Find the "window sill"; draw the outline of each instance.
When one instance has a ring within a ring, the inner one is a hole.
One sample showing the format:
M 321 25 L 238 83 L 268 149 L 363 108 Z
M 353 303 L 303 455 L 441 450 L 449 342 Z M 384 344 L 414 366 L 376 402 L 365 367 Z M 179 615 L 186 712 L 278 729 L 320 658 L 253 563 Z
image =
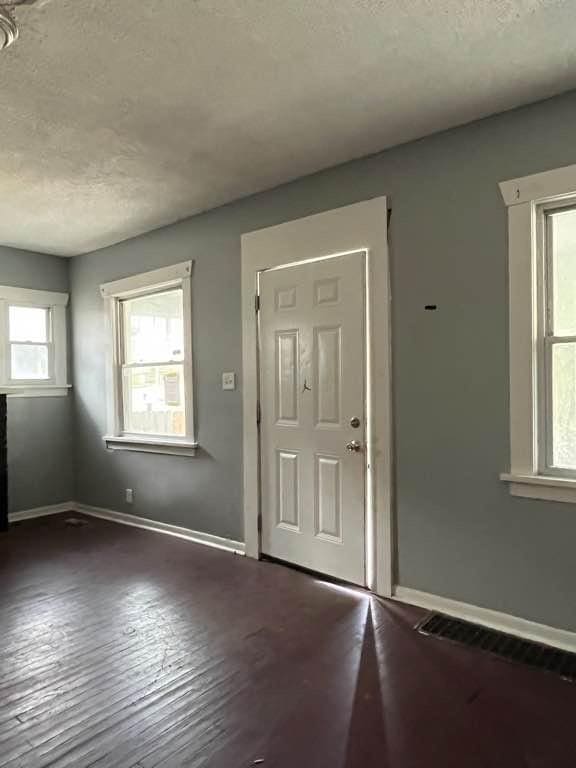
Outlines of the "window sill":
M 198 443 L 180 440 L 174 440 L 133 436 L 104 436 L 103 439 L 108 450 L 115 451 L 126 451 L 184 456 L 191 457 L 195 456 L 198 448 Z
M 501 480 L 510 484 L 510 491 L 511 495 L 528 498 L 572 503 L 576 503 L 576 479 L 541 475 L 522 475 L 505 473 L 500 476 Z
M 11 398 L 55 397 L 62 397 L 67 396 L 68 392 L 71 388 L 71 385 L 23 385 L 17 386 L 0 387 L 0 394 L 5 394 Z

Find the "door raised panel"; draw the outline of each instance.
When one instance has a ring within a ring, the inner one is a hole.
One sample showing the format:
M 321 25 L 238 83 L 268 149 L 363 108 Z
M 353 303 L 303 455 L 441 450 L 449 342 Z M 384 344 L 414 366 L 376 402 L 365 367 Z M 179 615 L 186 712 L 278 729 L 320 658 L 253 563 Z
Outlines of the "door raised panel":
M 277 331 L 276 341 L 276 421 L 284 425 L 296 425 L 298 420 L 298 395 L 299 379 L 298 360 L 299 334 L 297 330 Z
M 279 288 L 276 292 L 276 296 L 275 305 L 277 310 L 284 310 L 296 308 L 296 287 Z
M 317 538 L 322 538 L 334 543 L 342 541 L 342 507 L 341 472 L 340 459 L 334 456 L 316 455 L 315 460 L 315 492 L 316 532 Z
M 315 405 L 316 426 L 334 427 L 339 425 L 341 420 L 341 327 L 315 328 L 314 355 Z
M 339 278 L 331 278 L 322 280 L 316 281 L 314 285 L 314 294 L 315 304 L 319 306 L 329 304 L 336 304 L 339 300 Z
M 276 453 L 277 459 L 276 475 L 277 479 L 277 498 L 276 502 L 278 526 L 293 531 L 299 531 L 300 523 L 299 500 L 299 456 L 297 452 L 280 450 Z

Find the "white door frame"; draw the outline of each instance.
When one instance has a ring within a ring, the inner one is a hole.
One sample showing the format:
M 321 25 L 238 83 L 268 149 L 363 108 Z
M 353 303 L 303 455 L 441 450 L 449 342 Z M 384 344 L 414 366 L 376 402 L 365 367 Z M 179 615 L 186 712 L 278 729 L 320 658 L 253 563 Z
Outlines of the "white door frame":
M 373 199 L 243 235 L 242 242 L 243 412 L 244 506 L 244 533 L 247 556 L 260 558 L 260 470 L 258 412 L 259 383 L 258 368 L 258 328 L 255 304 L 259 273 L 266 269 L 344 253 L 366 251 L 366 305 L 367 335 L 366 403 L 368 417 L 366 433 L 368 465 L 366 489 L 367 520 L 366 525 L 368 586 L 379 595 L 391 596 L 393 591 L 394 555 L 395 550 L 392 508 L 392 417 L 391 394 L 390 288 L 386 196 Z

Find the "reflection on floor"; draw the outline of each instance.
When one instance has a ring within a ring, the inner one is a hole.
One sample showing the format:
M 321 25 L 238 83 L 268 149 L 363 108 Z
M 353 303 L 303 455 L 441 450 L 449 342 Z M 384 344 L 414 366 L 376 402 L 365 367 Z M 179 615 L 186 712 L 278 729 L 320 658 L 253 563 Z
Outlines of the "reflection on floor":
M 241 768 L 257 765 L 274 768 L 575 768 L 576 748 L 572 727 L 576 710 L 576 687 L 546 674 L 503 663 L 470 650 L 418 635 L 411 627 L 422 612 L 322 582 L 282 566 L 255 562 L 169 537 L 87 518 L 86 526 L 65 526 L 66 515 L 21 524 L 0 537 L 0 765 L 4 768 Z

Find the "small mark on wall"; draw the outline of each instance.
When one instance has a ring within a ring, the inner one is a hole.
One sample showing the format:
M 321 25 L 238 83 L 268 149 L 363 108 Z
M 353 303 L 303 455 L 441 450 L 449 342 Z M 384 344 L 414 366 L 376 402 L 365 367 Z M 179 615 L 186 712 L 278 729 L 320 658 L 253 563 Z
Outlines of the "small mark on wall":
M 429 305 L 425 305 L 424 309 L 428 311 L 433 311 L 437 310 L 437 305 L 435 304 L 427 304 Z

